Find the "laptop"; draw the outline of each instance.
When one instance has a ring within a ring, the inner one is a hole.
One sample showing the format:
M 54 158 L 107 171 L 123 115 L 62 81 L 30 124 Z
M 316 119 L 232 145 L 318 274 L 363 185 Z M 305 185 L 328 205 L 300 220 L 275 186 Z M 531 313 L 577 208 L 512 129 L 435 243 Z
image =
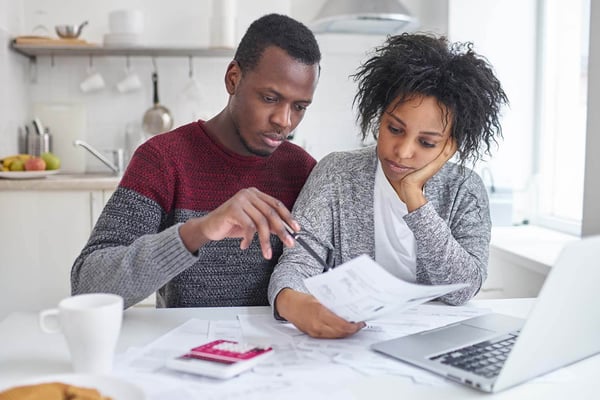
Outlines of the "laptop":
M 600 352 L 600 316 L 597 291 L 600 275 L 600 235 L 569 243 L 564 247 L 546 279 L 535 304 L 526 320 L 495 313 L 473 318 L 443 327 L 373 344 L 372 349 L 384 354 L 441 375 L 482 391 L 497 392 L 519 384 L 538 376 L 584 359 Z

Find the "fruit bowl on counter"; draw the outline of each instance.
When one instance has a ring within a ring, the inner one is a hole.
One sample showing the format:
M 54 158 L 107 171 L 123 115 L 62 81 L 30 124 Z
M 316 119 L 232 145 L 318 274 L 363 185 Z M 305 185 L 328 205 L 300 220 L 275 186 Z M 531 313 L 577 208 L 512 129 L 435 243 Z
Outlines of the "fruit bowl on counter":
M 52 153 L 46 152 L 37 157 L 29 154 L 17 154 L 5 157 L 0 160 L 0 178 L 11 179 L 30 179 L 43 178 L 50 175 L 56 174 L 60 172 L 60 159 Z

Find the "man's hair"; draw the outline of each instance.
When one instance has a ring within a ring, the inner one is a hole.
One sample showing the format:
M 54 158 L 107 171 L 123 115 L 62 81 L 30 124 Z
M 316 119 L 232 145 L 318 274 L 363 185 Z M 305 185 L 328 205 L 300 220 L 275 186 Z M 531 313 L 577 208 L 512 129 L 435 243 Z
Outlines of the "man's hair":
M 243 71 L 250 71 L 256 67 L 265 48 L 271 46 L 275 46 L 281 48 L 291 57 L 307 65 L 313 65 L 319 63 L 321 59 L 321 54 L 314 34 L 303 24 L 287 16 L 278 14 L 268 14 L 254 21 L 249 27 L 239 44 L 234 57 Z
M 376 139 L 382 113 L 399 97 L 399 101 L 394 107 L 416 96 L 434 96 L 440 105 L 446 108 L 448 113 L 445 117 L 445 123 L 452 122 L 451 136 L 457 141 L 459 159 L 463 162 L 471 158 L 474 163 L 485 155 L 489 155 L 491 144 L 497 142 L 497 137 L 503 137 L 499 120 L 501 106 L 508 103 L 507 97 L 488 62 L 474 52 L 472 43 L 449 43 L 446 38 L 422 34 L 404 34 L 389 37 L 383 45 L 375 50 L 375 55 L 362 64 L 352 77 L 358 82 L 358 90 L 353 103 L 358 109 L 357 121 L 360 125 L 363 141 L 370 131 Z

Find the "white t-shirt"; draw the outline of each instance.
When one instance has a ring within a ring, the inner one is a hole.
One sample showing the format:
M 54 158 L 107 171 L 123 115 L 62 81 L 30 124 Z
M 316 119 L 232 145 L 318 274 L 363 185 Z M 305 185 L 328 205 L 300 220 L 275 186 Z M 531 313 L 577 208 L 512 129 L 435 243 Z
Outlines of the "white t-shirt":
M 406 224 L 402 217 L 408 213 L 406 205 L 401 200 L 385 176 L 381 166 L 378 161 L 375 180 L 374 207 L 375 255 L 375 260 L 394 276 L 409 282 L 416 282 L 416 242 L 413 234 Z

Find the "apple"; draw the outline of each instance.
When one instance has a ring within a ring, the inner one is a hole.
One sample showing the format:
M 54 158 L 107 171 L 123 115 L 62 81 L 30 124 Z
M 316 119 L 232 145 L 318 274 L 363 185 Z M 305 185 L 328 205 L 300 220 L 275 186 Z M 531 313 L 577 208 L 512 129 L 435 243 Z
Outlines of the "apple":
M 46 162 L 42 159 L 38 157 L 32 157 L 25 161 L 25 162 L 24 166 L 26 171 L 41 171 L 45 170 L 46 166 Z
M 60 159 L 55 154 L 48 152 L 44 152 L 46 153 L 42 153 L 40 157 L 45 161 L 47 170 L 56 170 L 60 168 Z

